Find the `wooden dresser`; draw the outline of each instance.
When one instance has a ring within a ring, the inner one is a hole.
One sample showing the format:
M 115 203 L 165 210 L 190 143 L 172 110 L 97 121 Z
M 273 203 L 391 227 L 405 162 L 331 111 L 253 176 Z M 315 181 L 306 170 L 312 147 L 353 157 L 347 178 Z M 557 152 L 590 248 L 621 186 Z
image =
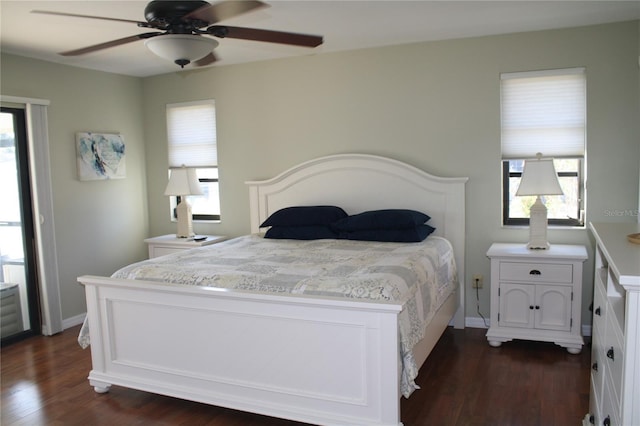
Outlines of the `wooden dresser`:
M 590 412 L 583 423 L 606 426 L 631 426 L 640 425 L 640 245 L 629 242 L 626 235 L 640 232 L 640 223 L 591 223 L 590 227 L 596 241 L 593 314 L 592 331 L 592 357 L 590 407 Z

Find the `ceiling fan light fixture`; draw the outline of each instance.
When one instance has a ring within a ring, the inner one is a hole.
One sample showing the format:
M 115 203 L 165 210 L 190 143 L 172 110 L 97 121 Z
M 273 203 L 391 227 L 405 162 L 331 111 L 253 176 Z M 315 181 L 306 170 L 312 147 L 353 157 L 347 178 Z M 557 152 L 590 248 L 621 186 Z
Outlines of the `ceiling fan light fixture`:
M 150 38 L 145 41 L 147 48 L 156 55 L 162 58 L 167 59 L 183 67 L 193 61 L 203 58 L 212 52 L 219 44 L 216 40 L 198 35 L 180 34 L 165 34 L 159 36 Z

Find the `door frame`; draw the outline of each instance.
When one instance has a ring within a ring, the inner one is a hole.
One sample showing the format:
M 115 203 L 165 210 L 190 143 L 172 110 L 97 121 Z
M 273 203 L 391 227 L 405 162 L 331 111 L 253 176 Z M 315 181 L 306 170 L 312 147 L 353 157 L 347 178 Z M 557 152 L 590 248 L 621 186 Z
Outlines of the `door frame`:
M 2 344 L 11 342 L 28 336 L 41 334 L 42 321 L 40 313 L 39 292 L 36 269 L 35 235 L 33 222 L 34 218 L 33 213 L 30 179 L 29 157 L 26 110 L 18 106 L 9 106 L 1 105 L 2 112 L 13 115 L 14 132 L 15 162 L 18 173 L 16 177 L 19 191 L 18 198 L 23 249 L 23 269 L 25 285 L 25 301 L 27 309 L 26 320 L 24 310 L 20 315 L 23 322 L 22 331 L 3 338 Z
M 61 304 L 54 221 L 51 173 L 49 147 L 47 112 L 48 100 L 12 96 L 0 95 L 0 102 L 24 107 L 26 112 L 30 178 L 32 196 L 33 218 L 36 252 L 36 268 L 38 276 L 41 311 L 41 332 L 45 335 L 52 335 L 63 331 L 63 323 L 61 309 Z

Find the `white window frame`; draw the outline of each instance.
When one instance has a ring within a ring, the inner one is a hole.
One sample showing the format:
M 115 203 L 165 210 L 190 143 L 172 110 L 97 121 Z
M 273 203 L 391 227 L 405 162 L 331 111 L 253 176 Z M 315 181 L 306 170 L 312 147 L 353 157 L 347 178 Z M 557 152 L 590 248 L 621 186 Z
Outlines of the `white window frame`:
M 188 200 L 192 208 L 192 220 L 197 221 L 219 221 L 221 217 L 220 212 L 219 182 L 218 175 L 216 118 L 215 116 L 215 100 L 203 100 L 188 102 L 166 104 L 169 174 L 171 169 L 185 166 L 195 168 L 204 193 L 202 196 L 189 196 Z M 180 201 L 180 196 L 171 196 L 170 201 L 171 219 L 175 221 L 177 217 L 175 208 Z M 199 207 L 208 206 L 204 210 Z
M 514 192 L 510 187 L 522 174 L 513 168 L 516 162 L 536 157 L 536 152 L 542 152 L 543 156 L 558 159 L 574 159 L 578 161 L 578 170 L 574 172 L 558 172 L 560 178 L 575 179 L 572 184 L 578 184 L 577 204 L 574 212 L 566 218 L 549 218 L 549 226 L 584 226 L 585 197 L 586 151 L 586 71 L 584 67 L 508 73 L 501 74 L 501 132 L 502 154 L 502 225 L 529 225 L 529 217 L 512 217 L 509 208 Z

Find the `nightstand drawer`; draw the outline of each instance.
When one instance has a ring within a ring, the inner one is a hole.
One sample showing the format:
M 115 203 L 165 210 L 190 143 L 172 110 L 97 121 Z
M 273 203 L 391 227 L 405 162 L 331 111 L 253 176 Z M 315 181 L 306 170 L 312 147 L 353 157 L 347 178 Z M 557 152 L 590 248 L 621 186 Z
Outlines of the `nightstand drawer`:
M 499 277 L 501 281 L 516 281 L 535 282 L 564 283 L 571 284 L 573 281 L 573 268 L 571 264 L 555 264 L 508 262 L 500 262 Z
M 185 250 L 184 248 L 168 247 L 159 246 L 155 246 L 153 247 L 149 247 L 149 257 L 152 258 L 163 256 L 165 255 L 174 253 Z
M 225 236 L 205 235 L 201 235 L 199 239 L 191 238 L 177 238 L 175 234 L 171 234 L 145 239 L 144 242 L 148 244 L 149 258 L 153 258 L 173 253 L 198 247 L 201 247 L 219 243 L 228 239 L 229 238 Z

